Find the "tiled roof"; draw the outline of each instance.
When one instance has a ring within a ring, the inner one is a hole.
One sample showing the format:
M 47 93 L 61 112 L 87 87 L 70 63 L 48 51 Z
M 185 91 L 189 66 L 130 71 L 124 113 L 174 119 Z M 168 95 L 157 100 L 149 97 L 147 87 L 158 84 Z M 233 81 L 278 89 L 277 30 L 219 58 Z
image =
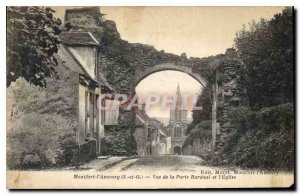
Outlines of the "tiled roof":
M 92 46 L 99 46 L 99 43 L 92 34 L 93 33 L 87 32 L 62 32 L 60 35 L 60 37 L 62 41 L 63 44 L 70 45 L 75 45 Z

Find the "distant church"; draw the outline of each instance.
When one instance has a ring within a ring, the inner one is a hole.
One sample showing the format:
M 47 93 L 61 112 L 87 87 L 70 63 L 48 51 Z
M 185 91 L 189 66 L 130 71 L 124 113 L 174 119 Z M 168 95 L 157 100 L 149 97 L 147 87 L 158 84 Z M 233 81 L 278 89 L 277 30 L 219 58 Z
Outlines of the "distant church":
M 185 107 L 183 108 L 182 102 L 182 98 L 179 85 L 178 83 L 176 95 L 177 95 L 177 100 L 175 108 L 170 110 L 170 117 L 169 126 L 167 127 L 169 135 L 171 135 L 171 154 L 182 154 L 182 146 L 186 138 L 186 130 L 188 125 L 187 120 L 187 111 Z

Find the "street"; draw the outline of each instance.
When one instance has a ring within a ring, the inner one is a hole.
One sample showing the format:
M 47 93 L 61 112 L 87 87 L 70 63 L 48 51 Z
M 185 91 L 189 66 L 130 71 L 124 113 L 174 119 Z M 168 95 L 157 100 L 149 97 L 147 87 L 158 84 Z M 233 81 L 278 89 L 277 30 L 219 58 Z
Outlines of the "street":
M 40 185 L 53 188 L 58 188 L 66 184 L 72 186 L 71 189 L 81 188 L 106 189 L 116 188 L 125 189 L 140 189 L 195 188 L 232 188 L 232 186 L 239 187 L 272 187 L 275 181 L 282 181 L 280 186 L 285 187 L 289 186 L 294 182 L 294 177 L 293 173 L 281 174 L 270 172 L 262 175 L 259 170 L 241 170 L 236 167 L 221 167 L 207 166 L 201 158 L 196 156 L 174 155 L 163 155 L 159 156 L 151 155 L 145 156 L 134 156 L 130 157 L 118 156 L 101 156 L 85 164 L 78 167 L 67 167 L 50 171 L 10 171 L 7 173 L 13 179 L 11 183 L 17 181 L 18 186 L 28 185 L 27 181 L 33 178 L 39 178 L 29 184 L 34 187 Z M 47 179 L 52 182 L 39 182 Z M 64 178 L 70 178 L 69 182 Z
M 80 166 L 79 169 L 85 170 L 96 171 L 114 172 L 125 171 L 131 172 L 132 171 L 150 171 L 148 172 L 159 171 L 200 171 L 204 169 L 213 169 L 203 165 L 201 165 L 203 161 L 200 157 L 195 156 L 175 155 L 145 155 L 147 156 L 135 157 L 116 157 L 98 158 L 90 162 Z

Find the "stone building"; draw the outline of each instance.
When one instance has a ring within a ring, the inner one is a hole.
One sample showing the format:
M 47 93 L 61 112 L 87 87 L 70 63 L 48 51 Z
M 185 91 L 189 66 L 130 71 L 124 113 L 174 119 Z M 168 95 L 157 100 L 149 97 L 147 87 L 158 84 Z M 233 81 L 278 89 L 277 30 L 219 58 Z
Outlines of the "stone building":
M 76 111 L 74 116 L 77 122 L 74 124 L 74 128 L 76 136 L 76 140 L 79 147 L 78 151 L 80 161 L 90 160 L 103 153 L 103 141 L 105 137 L 104 130 L 106 114 L 105 112 L 100 110 L 98 105 L 104 103 L 99 98 L 102 93 L 110 93 L 114 90 L 108 83 L 102 74 L 99 69 L 100 64 L 99 55 L 99 50 L 100 44 L 98 41 L 97 27 L 90 26 L 85 23 L 89 28 L 91 30 L 82 30 L 80 21 L 77 16 L 82 13 L 78 9 L 72 10 L 66 10 L 65 20 L 72 23 L 73 29 L 68 32 L 63 32 L 59 35 L 62 41 L 58 53 L 58 57 L 61 61 L 61 65 L 67 68 L 62 74 L 66 74 L 71 75 L 66 78 L 72 80 L 73 92 L 72 98 L 74 103 L 73 108 Z M 92 19 L 94 18 L 94 11 L 88 12 L 85 11 L 85 17 Z M 64 90 L 61 86 L 59 90 Z
M 137 154 L 140 155 L 159 155 L 170 154 L 171 146 L 171 138 L 168 134 L 163 126 L 163 124 L 157 120 L 149 117 L 144 110 L 140 110 L 142 111 L 137 111 L 136 116 L 136 123 L 135 121 L 136 129 L 134 135 L 136 140 L 137 146 Z
M 105 112 L 98 109 L 99 98 L 102 93 L 110 93 L 114 90 L 106 81 L 102 75 L 97 69 L 99 63 L 97 55 L 99 44 L 91 32 L 82 32 L 72 31 L 61 33 L 60 37 L 62 42 L 59 46 L 56 56 L 58 64 L 55 68 L 58 77 L 53 77 L 47 78 L 47 87 L 43 88 L 38 88 L 20 80 L 19 83 L 23 83 L 15 95 L 27 93 L 32 102 L 26 103 L 25 109 L 15 105 L 16 109 L 11 111 L 10 129 L 17 129 L 12 124 L 16 123 L 23 129 L 29 125 L 29 131 L 24 137 L 9 139 L 9 161 L 12 167 L 35 167 L 44 163 L 41 159 L 46 159 L 48 164 L 69 164 L 76 165 L 94 159 L 97 155 L 101 155 L 103 151 L 103 141 L 105 137 Z M 43 131 L 43 133 L 31 131 L 35 128 Z
M 167 127 L 168 131 L 171 136 L 171 154 L 182 154 L 182 147 L 184 142 L 186 138 L 186 129 L 188 125 L 187 120 L 187 110 L 183 107 L 182 102 L 182 98 L 179 85 L 178 83 L 176 95 L 177 96 L 177 100 L 175 108 L 170 110 L 170 117 L 169 126 Z
M 63 61 L 63 65 L 67 67 L 73 74 L 76 78 L 74 85 L 75 85 L 73 97 L 77 103 L 75 107 L 77 110 L 77 115 L 78 121 L 75 133 L 76 133 L 76 139 L 81 149 L 85 147 L 89 148 L 81 155 L 88 155 L 91 159 L 101 154 L 101 142 L 104 138 L 104 121 L 103 112 L 99 110 L 98 104 L 100 95 L 112 90 L 112 88 L 104 79 L 100 72 L 97 72 L 98 61 L 97 60 L 97 52 L 99 45 L 98 41 L 95 38 L 90 32 L 66 32 L 61 34 L 62 44 L 58 52 L 59 58 Z

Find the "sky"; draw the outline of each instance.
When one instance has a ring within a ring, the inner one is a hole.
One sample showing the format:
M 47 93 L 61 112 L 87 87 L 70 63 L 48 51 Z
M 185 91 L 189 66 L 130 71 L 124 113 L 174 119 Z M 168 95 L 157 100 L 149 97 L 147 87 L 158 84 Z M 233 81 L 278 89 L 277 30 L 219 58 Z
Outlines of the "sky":
M 105 18 L 116 22 L 117 28 L 120 34 L 123 39 L 133 43 L 142 43 L 154 46 L 156 49 L 180 55 L 184 52 L 190 57 L 206 57 L 217 54 L 224 53 L 226 49 L 233 46 L 233 41 L 237 32 L 242 28 L 244 23 L 246 25 L 253 20 L 258 21 L 262 18 L 271 19 L 273 15 L 282 11 L 283 7 L 104 7 L 100 7 L 101 12 L 106 14 Z M 55 16 L 59 17 L 63 19 L 66 7 L 53 7 L 56 12 Z
M 180 86 L 180 90 L 182 95 L 188 95 L 192 100 L 192 96 L 201 94 L 202 89 L 202 85 L 196 80 L 192 77 L 184 73 L 177 71 L 173 71 L 169 70 L 167 71 L 163 71 L 155 73 L 150 75 L 144 79 L 137 85 L 136 90 L 137 95 L 141 98 L 144 103 L 146 98 L 147 94 L 164 95 L 168 95 L 168 97 L 172 97 L 176 94 L 177 86 L 178 85 Z M 160 104 L 158 104 L 146 111 L 149 116 L 162 120 L 167 126 L 168 119 L 170 115 L 170 108 L 165 109 L 161 109 Z M 188 118 L 191 119 L 191 110 L 189 105 L 188 108 Z
M 141 43 L 154 46 L 156 49 L 171 53 L 178 54 L 186 53 L 188 57 L 206 57 L 217 54 L 224 53 L 226 49 L 233 46 L 236 33 L 253 20 L 258 21 L 262 18 L 271 19 L 273 15 L 282 11 L 283 7 L 100 7 L 101 12 L 105 14 L 105 19 L 116 21 L 117 28 L 122 38 L 132 43 Z M 136 88 L 137 94 L 140 95 L 152 93 L 157 94 L 175 94 L 178 82 L 181 88 L 184 93 L 193 94 L 199 93 L 202 88 L 198 82 L 190 76 L 184 73 L 173 71 L 163 71 L 150 75 L 142 80 Z M 169 110 L 161 110 L 156 106 L 147 112 L 152 117 L 164 118 L 169 116 Z M 53 7 L 56 12 L 55 16 L 63 19 L 66 7 Z M 191 118 L 191 111 L 187 114 Z
M 283 7 L 103 7 L 99 9 L 106 15 L 105 18 L 116 21 L 117 26 L 122 38 L 131 42 L 145 43 L 154 46 L 156 49 L 180 55 L 184 52 L 190 57 L 205 57 L 225 52 L 227 48 L 232 47 L 236 33 L 242 28 L 243 24 L 246 25 L 253 20 L 259 21 L 262 18 L 271 19 L 275 13 L 280 13 Z

